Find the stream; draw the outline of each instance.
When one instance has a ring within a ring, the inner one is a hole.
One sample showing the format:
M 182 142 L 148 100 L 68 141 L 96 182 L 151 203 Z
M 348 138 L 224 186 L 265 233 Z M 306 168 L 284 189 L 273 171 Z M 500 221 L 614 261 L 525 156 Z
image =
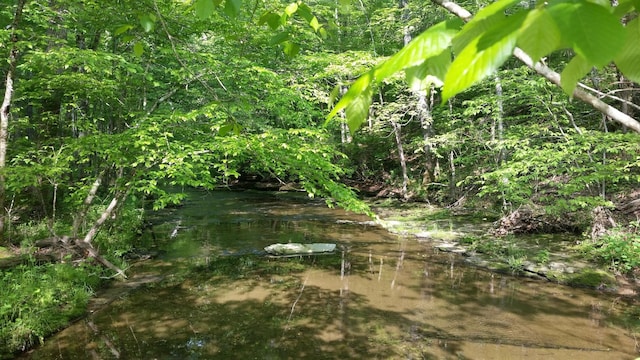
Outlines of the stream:
M 89 315 L 45 341 L 43 345 L 21 356 L 26 359 L 509 359 L 636 359 L 639 345 L 626 319 L 638 317 L 638 310 L 612 294 L 495 273 L 467 265 L 459 255 L 441 252 L 428 242 L 418 242 L 415 237 L 395 235 L 371 223 L 368 218 L 325 206 L 324 202 L 301 193 L 194 191 L 183 206 L 154 214 L 153 229 L 140 240 L 161 243 L 162 256 L 135 263 L 128 271 L 130 278 L 98 293 L 89 308 Z M 338 251 L 330 255 L 283 258 L 266 257 L 262 249 L 269 244 L 291 242 L 336 242 Z

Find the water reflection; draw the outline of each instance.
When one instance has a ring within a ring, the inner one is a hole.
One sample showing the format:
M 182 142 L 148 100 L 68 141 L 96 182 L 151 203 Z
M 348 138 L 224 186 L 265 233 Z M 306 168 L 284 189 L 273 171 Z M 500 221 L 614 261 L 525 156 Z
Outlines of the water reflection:
M 181 209 L 156 228 L 156 237 L 165 234 L 169 251 L 164 258 L 139 264 L 133 273 L 162 273 L 165 280 L 124 294 L 117 300 L 57 335 L 29 356 L 34 359 L 83 359 L 88 358 L 155 359 L 561 359 L 574 357 L 582 359 L 632 359 L 636 356 L 634 338 L 614 321 L 624 305 L 614 298 L 588 291 L 496 274 L 465 266 L 457 255 L 438 253 L 430 246 L 410 238 L 392 236 L 380 228 L 336 221 L 341 219 L 364 220 L 340 211 L 326 209 L 315 202 L 308 204 L 304 198 L 227 193 L 199 198 Z M 273 242 L 285 242 L 289 239 L 296 241 L 308 239 L 337 242 L 341 250 L 337 254 L 306 258 L 271 259 L 250 254 Z M 177 216 L 181 220 L 177 235 L 170 237 Z M 220 256 L 225 253 L 246 255 Z

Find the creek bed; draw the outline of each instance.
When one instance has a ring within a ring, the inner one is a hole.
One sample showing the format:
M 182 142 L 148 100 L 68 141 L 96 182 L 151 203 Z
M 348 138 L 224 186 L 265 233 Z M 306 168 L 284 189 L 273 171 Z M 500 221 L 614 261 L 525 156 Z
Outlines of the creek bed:
M 137 264 L 129 272 L 151 276 L 154 280 L 121 294 L 84 319 L 57 334 L 23 358 L 40 359 L 120 358 L 161 359 L 413 359 L 417 358 L 464 359 L 633 359 L 638 355 L 631 321 L 638 318 L 637 310 L 617 297 L 604 293 L 500 274 L 466 265 L 461 255 L 441 252 L 427 241 L 419 241 L 413 236 L 394 235 L 359 216 L 325 207 L 323 203 L 298 194 L 255 192 L 196 192 L 184 206 L 157 214 L 152 234 L 167 252 L 163 256 Z M 290 242 L 336 242 L 339 250 L 333 255 L 272 259 L 259 254 L 268 244 Z

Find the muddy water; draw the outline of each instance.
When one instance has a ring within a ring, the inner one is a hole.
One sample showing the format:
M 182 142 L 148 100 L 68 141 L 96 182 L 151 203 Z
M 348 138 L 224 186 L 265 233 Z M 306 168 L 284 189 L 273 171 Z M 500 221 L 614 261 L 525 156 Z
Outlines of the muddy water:
M 428 244 L 390 234 L 377 227 L 359 223 L 369 219 L 325 208 L 323 204 L 295 194 L 221 193 L 199 193 L 183 207 L 161 214 L 156 221 L 153 235 L 168 251 L 161 258 L 140 263 L 130 269 L 133 281 L 151 281 L 135 290 L 121 292 L 107 305 L 93 305 L 91 315 L 53 337 L 26 357 L 34 359 L 417 359 L 632 359 L 638 356 L 635 338 L 622 320 L 622 314 L 630 309 L 619 299 L 605 294 L 487 272 L 466 266 L 453 254 L 439 253 Z M 268 258 L 259 252 L 269 243 L 288 242 L 336 242 L 339 248 L 337 254 L 305 258 Z

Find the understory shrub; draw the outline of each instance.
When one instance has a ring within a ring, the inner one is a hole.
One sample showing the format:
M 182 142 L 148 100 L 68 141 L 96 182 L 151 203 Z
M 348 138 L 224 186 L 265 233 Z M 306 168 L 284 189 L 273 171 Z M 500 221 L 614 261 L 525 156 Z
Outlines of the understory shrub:
M 608 265 L 614 270 L 623 273 L 628 273 L 640 267 L 640 222 L 636 221 L 629 224 L 629 226 L 624 228 L 617 228 L 610 231 L 599 239 L 594 243 L 587 245 L 590 253 L 598 260 Z

